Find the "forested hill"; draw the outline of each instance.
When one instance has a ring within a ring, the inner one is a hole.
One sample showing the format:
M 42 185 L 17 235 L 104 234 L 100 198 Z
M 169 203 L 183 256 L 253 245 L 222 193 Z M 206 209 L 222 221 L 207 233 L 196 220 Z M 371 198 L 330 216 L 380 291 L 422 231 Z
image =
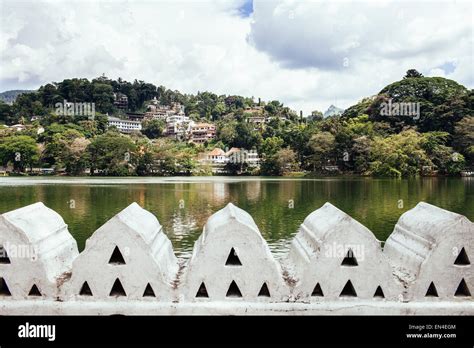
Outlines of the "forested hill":
M 168 105 L 175 102 L 183 104 L 187 115 L 193 118 L 202 118 L 215 121 L 228 113 L 253 107 L 255 102 L 252 98 L 233 95 L 219 95 L 209 92 L 199 92 L 195 95 L 183 93 L 142 81 L 129 82 L 121 79 L 115 80 L 103 76 L 90 80 L 83 78 L 67 79 L 61 82 L 50 83 L 40 87 L 37 92 L 20 95 L 13 106 L 10 114 L 3 113 L 3 120 L 11 124 L 16 123 L 22 115 L 45 115 L 52 109 L 56 103 L 65 101 L 72 102 L 95 102 L 95 110 L 100 113 L 107 113 L 112 114 L 118 111 L 114 104 L 114 94 L 122 94 L 128 97 L 128 111 L 134 112 L 145 111 L 146 102 L 154 98 L 158 99 L 162 105 Z M 265 104 L 265 111 L 270 115 L 278 115 L 290 118 L 297 118 L 297 114 L 293 112 L 278 101 L 270 101 Z
M 468 89 L 454 81 L 440 77 L 425 77 L 415 74 L 411 77 L 406 77 L 383 88 L 376 96 L 364 99 L 344 112 L 343 117 L 355 117 L 366 113 L 371 121 L 387 123 L 392 130 L 400 131 L 407 127 L 413 127 L 422 132 L 437 131 L 442 131 L 453 133 L 456 125 L 464 116 L 473 116 L 474 98 L 473 91 Z M 395 102 L 419 103 L 419 118 L 393 115 L 386 117 L 380 113 L 381 103 L 389 101 Z
M 18 95 L 25 93 L 34 92 L 31 90 L 8 90 L 10 91 L 1 92 L 0 95 L 0 101 L 2 101 L 6 103 L 11 104 L 15 101 Z
M 458 175 L 463 170 L 474 166 L 474 92 L 452 80 L 439 77 L 424 77 L 415 70 L 409 70 L 402 79 L 386 86 L 377 94 L 363 99 L 340 114 L 325 118 L 319 110 L 302 117 L 278 101 L 260 101 L 256 98 L 231 95 L 219 95 L 209 92 L 185 94 L 141 81 L 111 80 L 104 76 L 92 80 L 82 79 L 70 79 L 42 86 L 38 91 L 19 95 L 12 106 L 0 101 L 0 121 L 9 125 L 19 123 L 27 125 L 26 131 L 16 132 L 10 128 L 0 129 L 0 164 L 13 163 L 16 147 L 26 143 L 30 143 L 31 163 L 49 166 L 66 166 L 68 173 L 78 174 L 92 162 L 102 164 L 97 168 L 110 175 L 149 175 L 151 163 L 160 163 L 168 167 L 152 171 L 172 176 L 184 168 L 193 176 L 198 165 L 196 154 L 216 148 L 236 147 L 257 150 L 262 159 L 261 174 L 280 175 L 295 171 L 325 173 L 330 168 L 336 168 L 338 172 L 378 176 L 403 177 L 419 175 Z M 122 135 L 111 129 L 107 131 L 107 120 L 103 114 L 123 116 L 123 112 L 114 106 L 114 95 L 127 95 L 129 111 L 144 112 L 150 100 L 156 98 L 165 106 L 177 101 L 183 105 L 186 113 L 193 121 L 215 122 L 217 130 L 216 138 L 200 146 L 166 138 L 161 131 L 163 125 L 145 123 L 140 134 Z M 76 102 L 94 102 L 97 113 L 94 120 L 54 114 L 54 104 L 65 100 Z M 133 152 L 142 149 L 135 155 L 136 166 L 122 163 L 123 151 Z M 249 117 L 256 115 L 265 117 L 265 124 L 259 128 L 249 122 Z M 31 129 L 40 125 L 45 129 L 44 133 L 38 134 Z M 72 150 L 76 162 L 65 164 Z M 31 115 L 42 116 L 41 120 L 31 121 Z

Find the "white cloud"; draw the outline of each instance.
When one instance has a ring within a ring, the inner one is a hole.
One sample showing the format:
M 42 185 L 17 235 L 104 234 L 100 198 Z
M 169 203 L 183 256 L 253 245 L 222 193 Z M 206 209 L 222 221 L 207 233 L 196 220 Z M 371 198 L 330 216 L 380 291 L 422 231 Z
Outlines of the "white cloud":
M 250 17 L 239 16 L 239 8 L 245 1 L 112 1 L 95 2 L 89 1 L 24 1 L 0 0 L 0 89 L 36 88 L 45 83 L 73 77 L 95 77 L 104 73 L 111 78 L 140 79 L 190 93 L 207 90 L 220 94 L 238 94 L 280 100 L 297 110 L 325 109 L 332 103 L 345 108 L 363 97 L 376 93 L 387 84 L 401 78 L 409 68 L 416 68 L 427 75 L 444 75 L 470 87 L 474 84 L 472 61 L 472 6 L 471 2 L 383 1 L 370 2 L 326 1 L 278 1 L 254 0 L 254 14 Z M 447 72 L 439 67 L 453 61 L 454 71 Z

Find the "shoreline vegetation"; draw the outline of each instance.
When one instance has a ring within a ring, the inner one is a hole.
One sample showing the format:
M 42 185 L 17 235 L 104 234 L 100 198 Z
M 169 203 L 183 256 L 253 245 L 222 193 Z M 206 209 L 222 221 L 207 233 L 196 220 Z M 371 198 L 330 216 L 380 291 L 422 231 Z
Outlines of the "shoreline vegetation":
M 218 95 L 208 92 L 185 94 L 141 81 L 111 80 L 104 76 L 91 80 L 75 78 L 47 84 L 34 91 L 20 93 L 11 104 L 0 101 L 0 175 L 23 176 L 47 175 L 70 176 L 183 176 L 238 175 L 304 177 L 341 176 L 360 176 L 400 178 L 422 176 L 471 176 L 474 160 L 474 92 L 454 81 L 439 77 L 425 77 L 415 70 L 409 70 L 403 79 L 388 85 L 377 94 L 363 99 L 343 112 L 334 106 L 335 114 L 325 117 L 319 110 L 307 115 L 292 110 L 276 100 L 269 101 L 233 95 Z M 87 112 L 78 112 L 77 105 L 88 105 Z

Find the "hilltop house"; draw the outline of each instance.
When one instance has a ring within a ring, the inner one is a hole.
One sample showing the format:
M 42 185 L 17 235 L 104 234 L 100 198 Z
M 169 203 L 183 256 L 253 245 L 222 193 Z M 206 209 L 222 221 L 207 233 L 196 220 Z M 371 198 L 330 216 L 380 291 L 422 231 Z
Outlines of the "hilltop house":
M 216 135 L 216 127 L 214 124 L 208 123 L 197 123 L 191 127 L 190 138 L 189 142 L 197 144 L 201 144 L 207 141 L 214 139 Z
M 119 132 L 126 133 L 130 133 L 134 131 L 139 131 L 143 128 L 140 121 L 128 120 L 120 119 L 116 117 L 113 117 L 109 116 L 108 119 L 108 127 L 115 126 L 118 130 Z
M 207 153 L 206 156 L 207 160 L 211 162 L 213 164 L 225 164 L 228 160 L 228 159 L 225 152 L 222 149 L 218 148 L 214 148 L 211 152 Z
M 247 118 L 247 122 L 252 125 L 254 130 L 257 130 L 262 131 L 264 128 L 268 118 L 262 115 L 260 116 L 251 116 Z
M 177 139 L 185 139 L 190 132 L 195 123 L 183 114 L 184 115 L 174 115 L 167 118 L 166 130 L 166 134 L 171 137 L 175 137 Z
M 177 115 L 184 116 L 184 105 L 177 103 L 171 103 L 171 105 L 161 105 L 155 97 L 147 106 L 147 110 L 144 116 L 149 119 L 161 119 L 166 121 L 168 117 Z
M 123 110 L 127 110 L 128 108 L 128 98 L 125 94 L 119 93 L 114 93 L 114 106 L 119 109 Z

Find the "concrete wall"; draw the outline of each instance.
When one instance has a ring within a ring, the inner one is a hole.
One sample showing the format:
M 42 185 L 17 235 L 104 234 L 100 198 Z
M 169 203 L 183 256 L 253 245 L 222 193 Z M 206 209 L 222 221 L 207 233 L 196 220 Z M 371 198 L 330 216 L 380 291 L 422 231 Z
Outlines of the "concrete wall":
M 472 300 L 471 294 L 474 289 L 474 269 L 470 262 L 474 260 L 474 231 L 473 224 L 464 216 L 447 211 L 426 203 L 419 203 L 416 207 L 402 215 L 397 223 L 393 232 L 385 243 L 384 254 L 388 257 L 393 268 L 394 276 L 403 284 L 404 288 L 402 295 L 404 301 L 409 301 L 414 299 L 428 301 L 438 301 L 442 300 L 457 301 Z
M 474 315 L 474 303 L 471 293 L 474 289 L 474 278 L 472 266 L 474 224 L 463 216 L 423 203 L 402 215 L 383 248 L 370 230 L 328 202 L 307 216 L 293 240 L 287 255 L 281 260 L 275 259 L 251 216 L 231 203 L 209 218 L 189 260 L 180 260 L 175 257 L 171 244 L 155 216 L 133 203 L 104 224 L 87 240 L 85 250 L 80 253 L 62 218 L 41 202 L 0 215 L 0 315 L 45 314 L 93 314 L 100 315 L 123 314 L 330 314 L 381 315 L 401 314 L 440 315 Z M 32 255 L 18 252 L 20 246 L 34 251 Z
M 14 300 L 27 299 L 31 300 L 48 299 L 56 299 L 60 294 L 60 290 L 70 274 L 72 263 L 78 256 L 77 243 L 70 234 L 64 221 L 61 216 L 41 203 L 37 203 L 0 215 L 0 300 Z M 12 296 L 4 296 L 9 292 Z
M 116 301 L 122 297 L 130 299 L 169 301 L 173 300 L 173 289 L 172 284 L 178 271 L 178 262 L 173 252 L 171 243 L 162 230 L 162 227 L 154 215 L 133 203 L 115 216 L 102 226 L 88 239 L 84 251 L 73 261 L 71 281 L 64 284 L 64 297 L 68 299 L 72 298 L 83 301 Z
M 292 243 L 286 265 L 295 282 L 293 293 L 295 300 L 306 301 L 338 301 L 354 298 L 380 300 L 397 300 L 402 291 L 401 284 L 392 276 L 389 260 L 383 252 L 380 243 L 370 230 L 331 204 L 327 202 L 323 207 L 313 212 L 305 219 Z
M 284 281 L 280 266 L 274 259 L 266 242 L 261 235 L 252 217 L 246 212 L 230 203 L 226 207 L 210 217 L 204 228 L 203 232 L 195 244 L 192 256 L 188 263 L 179 292 L 183 294 L 183 300 L 188 301 L 230 300 L 239 301 L 283 301 L 289 297 L 289 290 Z M 206 295 L 201 287 L 206 287 Z

